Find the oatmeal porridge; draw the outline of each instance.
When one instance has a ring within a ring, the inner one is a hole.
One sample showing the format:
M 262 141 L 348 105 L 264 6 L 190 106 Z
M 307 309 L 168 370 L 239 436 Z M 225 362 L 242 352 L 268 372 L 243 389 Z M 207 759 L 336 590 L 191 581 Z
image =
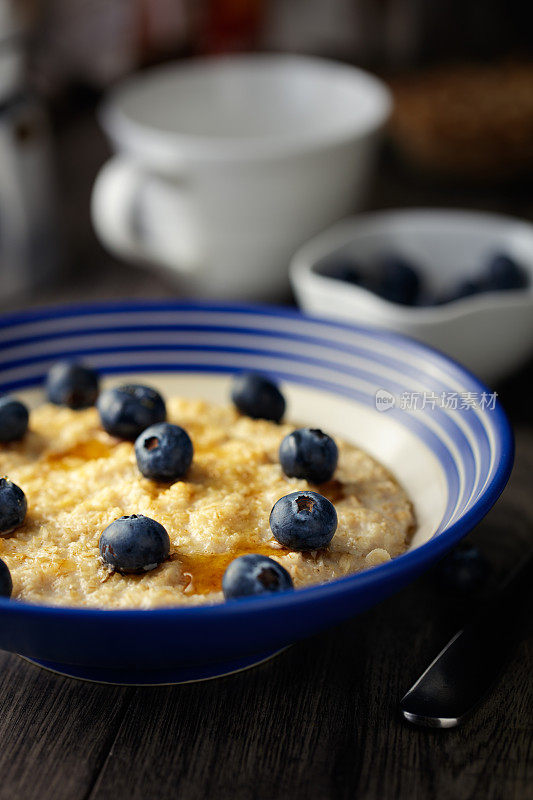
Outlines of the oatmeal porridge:
M 0 557 L 10 569 L 13 585 L 12 598 L 34 603 L 115 608 L 142 608 L 222 602 L 221 579 L 227 567 L 238 556 L 252 553 L 270 556 L 287 570 L 296 589 L 347 575 L 388 561 L 406 550 L 415 522 L 411 502 L 403 489 L 383 466 L 354 446 L 336 438 L 340 461 L 332 479 L 316 486 L 303 479 L 286 477 L 280 466 L 278 454 L 281 441 L 295 426 L 244 416 L 231 406 L 219 406 L 200 400 L 174 398 L 167 401 L 167 420 L 186 429 L 195 450 L 191 465 L 183 479 L 165 484 L 143 477 L 136 462 L 133 442 L 118 439 L 103 430 L 96 408 L 78 410 L 46 404 L 31 412 L 29 433 L 20 441 L 0 445 L 0 472 L 24 490 L 29 510 L 22 525 L 0 539 Z M 164 525 L 170 540 L 170 556 L 156 568 L 142 574 L 113 573 L 100 557 L 99 540 L 103 530 L 120 516 L 142 514 Z M 280 545 L 272 534 L 268 519 L 273 506 L 281 497 L 300 490 L 318 491 L 336 506 L 338 526 L 329 546 L 320 550 L 296 552 Z

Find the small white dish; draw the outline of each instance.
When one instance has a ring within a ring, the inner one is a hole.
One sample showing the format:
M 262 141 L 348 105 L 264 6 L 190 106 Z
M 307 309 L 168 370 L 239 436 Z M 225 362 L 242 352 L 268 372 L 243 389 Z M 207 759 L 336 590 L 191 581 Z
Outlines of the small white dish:
M 496 214 L 457 210 L 411 209 L 371 213 L 348 219 L 330 228 L 299 249 L 291 262 L 291 280 L 299 305 L 306 312 L 354 323 L 371 324 L 408 335 L 439 349 L 461 362 L 489 384 L 511 373 L 533 353 L 533 224 Z M 487 258 L 496 253 L 504 253 L 514 257 L 529 275 L 529 287 L 520 290 L 482 293 L 441 305 L 412 307 L 391 303 L 365 288 L 320 273 L 325 264 L 332 265 L 335 259 L 347 257 L 363 267 L 380 255 L 391 252 L 403 256 L 417 266 L 425 284 L 433 294 L 441 296 L 461 280 L 479 274 Z

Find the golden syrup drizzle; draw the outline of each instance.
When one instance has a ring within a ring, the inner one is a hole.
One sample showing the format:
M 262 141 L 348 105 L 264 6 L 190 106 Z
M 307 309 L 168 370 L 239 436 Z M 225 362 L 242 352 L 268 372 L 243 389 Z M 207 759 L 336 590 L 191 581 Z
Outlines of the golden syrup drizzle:
M 205 594 L 222 591 L 222 578 L 228 566 L 235 558 L 247 554 L 256 554 L 274 557 L 288 554 L 289 550 L 273 542 L 272 544 L 266 543 L 251 544 L 234 549 L 232 552 L 212 554 L 199 554 L 185 555 L 178 552 L 172 557 L 181 563 L 184 579 L 184 593 L 189 594 Z
M 337 503 L 346 498 L 346 493 L 344 484 L 340 481 L 336 479 L 332 479 L 332 480 L 318 485 L 317 491 L 329 500 L 333 504 Z
M 247 554 L 256 554 L 274 557 L 288 554 L 290 550 L 278 544 L 275 540 L 265 543 L 251 543 L 239 546 L 230 552 L 210 554 L 192 554 L 186 555 L 179 552 L 174 553 L 170 559 L 180 561 L 183 575 L 183 591 L 187 594 L 198 594 L 203 595 L 221 591 L 223 575 L 229 565 L 235 558 Z M 44 460 L 55 468 L 68 470 L 88 461 L 109 457 L 113 450 L 113 444 L 108 444 L 98 439 L 90 439 L 78 443 L 68 450 L 47 455 Z M 317 490 L 334 504 L 346 497 L 345 487 L 341 481 L 334 479 L 317 486 Z M 153 499 L 156 499 L 173 484 L 146 481 L 146 487 Z M 68 559 L 64 559 L 59 566 L 60 572 L 67 573 L 76 566 Z
M 46 456 L 46 462 L 55 467 L 61 469 L 69 469 L 79 465 L 80 463 L 101 458 L 106 458 L 110 456 L 112 452 L 113 447 L 97 439 L 92 439 L 78 443 L 68 450 L 57 453 L 51 453 Z

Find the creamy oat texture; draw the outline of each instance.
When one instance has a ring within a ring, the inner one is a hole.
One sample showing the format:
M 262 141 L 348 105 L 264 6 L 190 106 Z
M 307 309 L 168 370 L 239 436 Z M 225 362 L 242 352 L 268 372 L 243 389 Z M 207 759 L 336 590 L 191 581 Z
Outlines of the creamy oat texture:
M 186 479 L 170 485 L 156 483 L 142 477 L 137 468 L 132 443 L 117 440 L 102 431 L 95 408 L 77 412 L 45 404 L 31 413 L 30 430 L 23 442 L 0 446 L 0 472 L 22 487 L 28 499 L 28 514 L 23 526 L 0 540 L 0 557 L 6 561 L 13 577 L 13 598 L 35 603 L 123 608 L 209 603 L 222 601 L 221 577 L 232 558 L 244 553 L 261 553 L 273 557 L 290 572 L 296 588 L 337 578 L 384 562 L 406 550 L 414 522 L 413 509 L 406 494 L 385 468 L 359 449 L 337 440 L 340 456 L 334 480 L 317 488 L 303 480 L 284 477 L 277 458 L 280 440 L 295 427 L 241 417 L 233 408 L 211 405 L 203 401 L 174 398 L 167 402 L 168 420 L 186 428 L 194 443 L 194 460 Z M 137 576 L 110 573 L 100 560 L 98 543 L 101 531 L 117 517 L 136 513 L 148 515 L 165 526 L 171 539 L 171 558 L 153 571 Z M 337 531 L 328 549 L 304 554 L 288 551 L 273 539 L 269 526 L 269 515 L 274 502 L 291 491 L 310 488 L 321 492 L 335 504 L 339 521 Z

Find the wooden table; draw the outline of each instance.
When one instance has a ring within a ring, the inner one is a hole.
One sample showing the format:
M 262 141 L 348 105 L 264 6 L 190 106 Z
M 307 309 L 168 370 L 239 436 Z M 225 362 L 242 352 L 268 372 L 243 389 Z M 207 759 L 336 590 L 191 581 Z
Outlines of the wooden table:
M 497 687 L 462 729 L 443 731 L 419 730 L 402 721 L 397 710 L 399 699 L 471 610 L 471 602 L 441 594 L 430 573 L 375 609 L 323 635 L 298 644 L 258 668 L 220 680 L 166 688 L 123 688 L 90 684 L 57 677 L 7 653 L 0 653 L 0 800 L 116 800 L 184 798 L 188 800 L 274 800 L 290 798 L 323 799 L 416 800 L 525 800 L 533 797 L 532 718 L 533 629 L 531 607 L 524 613 L 523 636 Z M 61 287 L 52 287 L 23 303 L 123 295 L 126 284 L 130 296 L 160 296 L 174 291 L 170 282 L 114 263 L 95 246 L 86 219 L 89 180 L 105 153 L 89 125 L 70 126 L 71 151 L 89 153 L 74 170 L 63 150 L 65 213 L 75 246 L 76 270 Z M 486 594 L 532 545 L 533 509 L 533 432 L 532 421 L 532 366 L 499 389 L 517 427 L 517 464 L 509 486 L 495 508 L 472 535 L 492 561 L 493 570 Z M 394 176 L 376 188 L 375 206 L 432 201 L 431 195 Z M 483 192 L 484 203 L 470 196 L 455 204 L 509 208 L 498 197 Z M 71 183 L 82 170 L 88 178 L 78 186 Z M 514 209 L 525 215 L 523 205 Z
M 532 608 L 524 616 L 524 635 L 497 687 L 461 729 L 433 732 L 411 727 L 398 716 L 398 700 L 468 612 L 464 601 L 441 596 L 429 574 L 370 612 L 323 635 L 296 645 L 263 666 L 227 678 L 203 683 L 161 688 L 125 688 L 84 683 L 56 676 L 7 653 L 0 653 L 0 799 L 5 800 L 41 800 L 167 798 L 234 800 L 292 798 L 368 798 L 372 800 L 448 800 L 525 800 L 532 797 L 533 765 L 531 760 L 533 641 Z M 470 538 L 481 545 L 495 566 L 491 584 L 530 546 L 533 521 L 533 433 L 520 428 L 516 469 L 503 498 Z

